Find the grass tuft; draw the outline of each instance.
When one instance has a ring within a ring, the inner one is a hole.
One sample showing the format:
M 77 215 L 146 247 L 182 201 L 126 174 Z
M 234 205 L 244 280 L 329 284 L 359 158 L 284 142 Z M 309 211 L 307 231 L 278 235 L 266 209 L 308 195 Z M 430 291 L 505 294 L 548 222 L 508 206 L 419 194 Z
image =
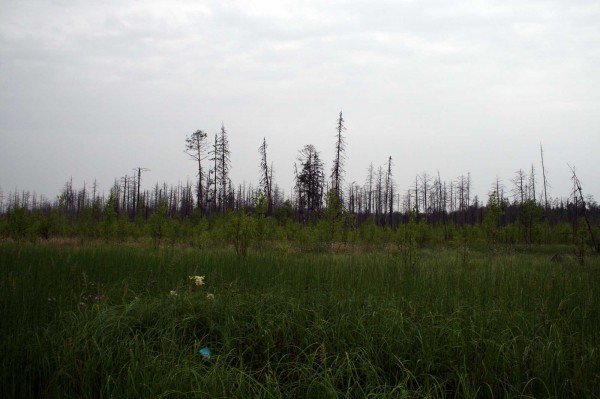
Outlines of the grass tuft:
M 545 253 L 497 254 L 470 252 L 468 262 L 462 262 L 453 251 L 422 251 L 417 263 L 406 264 L 402 258 L 389 253 L 283 254 L 278 253 L 250 254 L 242 261 L 229 251 L 168 250 L 113 246 L 18 245 L 3 243 L 0 248 L 0 345 L 3 355 L 0 365 L 0 397 L 212 397 L 306 398 L 321 397 L 415 398 L 420 397 L 600 397 L 600 285 L 600 261 L 590 257 L 583 266 L 569 261 L 553 262 Z M 202 347 L 210 348 L 212 356 L 206 359 L 197 352 Z M 206 276 L 201 286 L 188 276 Z

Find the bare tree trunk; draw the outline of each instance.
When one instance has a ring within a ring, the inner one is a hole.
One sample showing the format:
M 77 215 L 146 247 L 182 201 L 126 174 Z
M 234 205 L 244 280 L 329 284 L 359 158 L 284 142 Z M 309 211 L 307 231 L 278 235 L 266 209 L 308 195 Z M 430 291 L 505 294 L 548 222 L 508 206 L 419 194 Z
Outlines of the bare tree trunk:
M 540 151 L 542 167 L 543 182 L 544 198 L 544 207 L 546 215 L 546 219 L 548 216 L 548 208 L 547 187 L 547 183 L 545 169 L 544 164 L 543 149 L 540 143 Z
M 388 163 L 388 167 L 386 179 L 386 193 L 387 201 L 386 205 L 388 206 L 388 225 L 392 227 L 393 215 L 393 191 L 392 168 L 392 158 L 393 157 L 389 156 Z
M 374 173 L 373 164 L 371 163 L 368 170 L 368 183 L 367 181 L 368 186 L 367 199 L 367 215 L 371 215 L 372 211 L 373 189 L 373 183 Z
M 263 138 L 263 144 L 259 148 L 259 152 L 261 156 L 261 177 L 260 182 L 263 186 L 264 191 L 267 196 L 268 205 L 267 206 L 267 216 L 271 216 L 273 211 L 272 188 L 272 172 L 273 168 L 269 171 L 266 152 L 267 146 L 266 140 L 267 139 Z
M 335 155 L 331 175 L 332 187 L 338 200 L 342 205 L 341 189 L 343 181 L 345 153 L 345 139 L 342 134 L 345 129 L 343 116 L 342 115 L 342 111 L 340 111 L 336 129 L 336 136 Z
M 416 221 L 418 224 L 419 220 L 419 196 L 418 192 L 419 192 L 418 180 L 418 176 L 416 176 L 415 179 L 415 185 L 414 189 L 415 197 L 415 209 Z
M 575 169 L 571 167 L 572 173 L 572 177 L 575 187 L 575 193 L 578 193 L 582 206 L 582 210 L 585 222 L 592 241 L 593 248 L 596 252 L 600 253 L 600 244 L 596 240 L 594 233 L 589 221 L 586 210 L 585 201 L 582 192 L 581 184 L 575 173 Z

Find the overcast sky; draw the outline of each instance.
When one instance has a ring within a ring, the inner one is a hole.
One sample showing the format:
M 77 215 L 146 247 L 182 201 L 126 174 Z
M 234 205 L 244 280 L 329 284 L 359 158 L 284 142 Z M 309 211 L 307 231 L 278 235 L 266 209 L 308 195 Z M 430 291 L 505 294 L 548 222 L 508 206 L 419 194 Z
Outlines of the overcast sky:
M 291 189 L 294 159 L 305 144 L 314 144 L 330 169 L 333 156 L 336 119 L 341 109 L 346 120 L 347 160 L 346 182 L 364 183 L 370 162 L 379 167 L 392 155 L 396 187 L 404 193 L 413 183 L 416 174 L 438 174 L 447 182 L 470 172 L 475 192 L 484 197 L 497 176 L 508 188 L 518 168 L 528 171 L 534 163 L 541 181 L 540 142 L 543 146 L 552 197 L 567 197 L 571 191 L 569 164 L 575 165 L 585 193 L 600 197 L 600 2 L 596 0 L 406 1 L 173 1 L 0 0 L 0 186 L 4 194 L 19 189 L 55 196 L 70 177 L 77 188 L 97 180 L 100 189 L 107 194 L 114 179 L 132 173 L 134 167 L 146 167 L 142 186 L 149 188 L 159 181 L 174 184 L 196 179 L 194 164 L 184 153 L 185 137 L 199 128 L 214 135 L 223 122 L 229 134 L 234 184 L 259 182 L 259 146 L 265 136 L 278 185 Z

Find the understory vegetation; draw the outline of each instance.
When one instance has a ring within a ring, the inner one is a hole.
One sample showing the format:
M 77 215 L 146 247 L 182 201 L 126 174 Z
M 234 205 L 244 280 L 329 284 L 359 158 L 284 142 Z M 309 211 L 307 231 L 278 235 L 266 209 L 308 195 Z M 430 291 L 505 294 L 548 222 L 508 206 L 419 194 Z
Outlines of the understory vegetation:
M 266 398 L 289 397 L 407 398 L 428 397 L 600 397 L 600 259 L 587 247 L 579 250 L 577 245 L 496 245 L 482 232 L 456 229 L 451 240 L 434 239 L 443 229 L 425 232 L 416 221 L 394 231 L 365 226 L 351 234 L 374 237 L 372 247 L 367 240 L 353 246 L 349 236 L 343 246 L 334 235 L 344 231 L 322 227 L 321 233 L 266 228 L 246 214 L 231 214 L 228 224 L 210 227 L 210 220 L 195 226 L 194 234 L 175 235 L 176 226 L 149 221 L 165 231 L 161 243 L 140 239 L 119 244 L 97 240 L 29 243 L 5 241 L 0 244 L 0 397 L 147 397 Z M 231 246 L 218 249 L 206 244 L 205 229 L 224 229 L 223 240 Z M 295 242 L 269 236 L 293 231 Z M 194 245 L 181 245 L 183 238 L 164 245 L 173 236 L 194 240 Z M 329 242 L 327 251 L 308 251 L 320 242 Z M 423 235 L 437 246 L 419 245 Z M 245 228 L 252 230 L 252 241 L 245 242 Z M 310 241 L 314 235 L 326 238 Z

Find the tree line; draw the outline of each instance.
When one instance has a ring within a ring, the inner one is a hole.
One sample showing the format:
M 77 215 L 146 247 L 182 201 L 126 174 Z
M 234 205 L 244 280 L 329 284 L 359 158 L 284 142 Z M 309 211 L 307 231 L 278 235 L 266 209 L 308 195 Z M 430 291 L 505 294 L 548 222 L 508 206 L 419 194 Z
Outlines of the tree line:
M 219 132 L 211 137 L 202 129 L 185 136 L 184 151 L 194 163 L 196 171 L 195 181 L 176 185 L 156 183 L 153 188 L 142 188 L 142 176 L 149 169 L 137 167 L 129 174 L 115 180 L 107 195 L 99 191 L 96 183 L 75 189 L 71 180 L 65 184 L 57 198 L 53 199 L 23 191 L 0 194 L 0 231 L 5 236 L 13 234 L 9 228 L 16 214 L 31 215 L 44 219 L 55 213 L 71 223 L 87 219 L 91 225 L 110 219 L 141 223 L 150 221 L 154 215 L 160 214 L 167 218 L 193 222 L 216 218 L 231 212 L 254 213 L 259 207 L 266 218 L 295 221 L 303 227 L 324 220 L 334 220 L 351 229 L 369 223 L 379 227 L 393 229 L 410 222 L 411 215 L 416 223 L 440 228 L 446 238 L 453 227 L 478 225 L 499 228 L 518 224 L 520 234 L 526 242 L 533 242 L 534 227 L 542 224 L 550 228 L 562 224 L 570 226 L 570 236 L 573 241 L 582 218 L 586 221 L 589 234 L 595 240 L 595 231 L 600 223 L 600 209 L 593 197 L 585 196 L 573 169 L 573 190 L 568 197 L 548 198 L 546 176 L 540 147 L 543 180 L 538 184 L 534 165 L 528 172 L 520 168 L 506 186 L 499 178 L 492 182 L 487 198 L 481 199 L 473 195 L 471 174 L 467 173 L 449 181 L 442 180 L 439 171 L 435 174 L 424 172 L 416 176 L 410 187 L 400 190 L 394 182 L 392 155 L 380 166 L 369 165 L 363 183 L 345 183 L 346 152 L 345 121 L 341 110 L 335 123 L 334 150 L 331 170 L 326 172 L 322 155 L 313 144 L 308 144 L 300 148 L 293 166 L 294 189 L 286 196 L 274 180 L 273 165 L 269 163 L 267 139 L 263 139 L 257 150 L 258 185 L 244 182 L 235 185 L 230 178 L 231 160 L 228 133 L 223 123 Z

